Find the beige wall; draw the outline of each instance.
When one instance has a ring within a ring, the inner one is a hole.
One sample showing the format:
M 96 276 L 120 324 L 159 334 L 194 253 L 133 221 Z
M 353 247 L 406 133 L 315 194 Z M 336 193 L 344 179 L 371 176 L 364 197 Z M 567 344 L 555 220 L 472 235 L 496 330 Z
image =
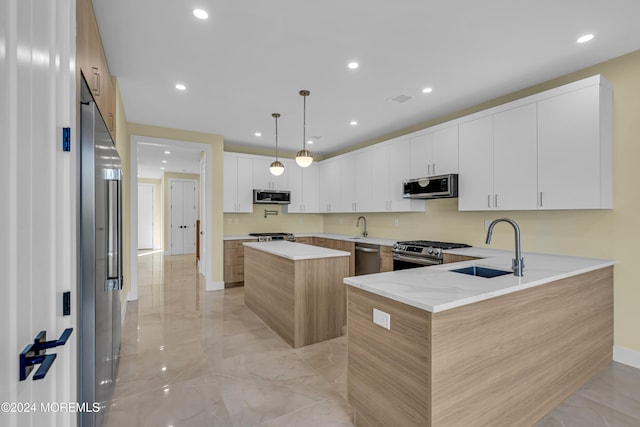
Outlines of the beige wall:
M 323 228 L 323 216 L 320 214 L 292 214 L 282 213 L 282 206 L 278 205 L 254 205 L 253 213 L 224 213 L 224 235 L 233 235 L 246 234 L 256 232 L 286 232 L 293 233 L 322 232 Z M 278 216 L 271 215 L 264 219 L 264 213 L 265 209 L 278 211 Z
M 152 179 L 138 178 L 138 184 L 152 184 L 154 187 L 154 208 L 153 231 L 153 241 L 154 249 L 164 248 L 163 238 L 164 210 L 162 190 L 162 180 L 158 179 Z
M 601 74 L 613 83 L 614 121 L 613 125 L 614 210 L 515 212 L 457 212 L 457 199 L 426 201 L 426 212 L 405 214 L 367 214 L 369 235 L 397 239 L 414 239 L 419 238 L 465 242 L 475 246 L 485 247 L 484 221 L 506 215 L 517 221 L 522 230 L 522 246 L 524 251 L 554 253 L 613 259 L 619 261 L 615 268 L 615 344 L 640 352 L 640 289 L 637 271 L 635 249 L 640 239 L 640 191 L 638 187 L 640 182 L 640 65 L 640 50 L 633 53 L 493 101 L 447 117 L 444 121 L 596 74 Z M 354 234 L 355 215 L 326 214 L 324 218 L 324 232 Z M 491 247 L 513 249 L 513 232 L 508 226 L 500 225 L 495 232 Z M 394 217 L 399 218 L 399 227 L 392 226 Z M 341 217 L 344 225 L 338 224 Z
M 175 173 L 169 172 L 165 172 L 161 181 L 162 191 L 163 197 L 162 208 L 164 216 L 163 217 L 163 230 L 165 238 L 162 246 L 165 252 L 170 250 L 169 246 L 171 242 L 170 231 L 170 222 L 169 224 L 170 216 L 170 196 L 169 192 L 170 182 L 171 179 L 196 180 L 196 193 L 197 197 L 196 210 L 196 219 L 200 219 L 200 175 L 196 174 Z
M 223 150 L 224 144 L 222 135 L 211 134 L 132 123 L 128 123 L 128 139 L 133 135 L 200 143 L 210 145 L 212 157 L 210 161 L 213 175 L 207 178 L 207 184 L 209 199 L 209 209 L 212 219 L 212 226 L 209 232 L 212 238 L 213 244 L 209 252 L 212 264 L 212 276 L 209 281 L 223 282 L 223 215 L 222 210 L 223 200 L 222 196 L 223 192 Z

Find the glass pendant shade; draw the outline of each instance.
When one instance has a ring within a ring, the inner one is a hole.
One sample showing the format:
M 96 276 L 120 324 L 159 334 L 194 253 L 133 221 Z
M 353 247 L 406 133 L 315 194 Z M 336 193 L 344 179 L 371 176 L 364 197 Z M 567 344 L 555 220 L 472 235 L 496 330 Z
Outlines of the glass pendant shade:
M 313 157 L 311 152 L 305 149 L 299 151 L 296 155 L 296 163 L 301 167 L 307 167 L 311 165 L 313 161 Z
M 279 161 L 278 156 L 278 135 L 277 120 L 281 115 L 278 113 L 273 113 L 272 116 L 275 120 L 275 128 L 276 150 L 276 161 L 272 162 L 269 169 L 271 174 L 275 176 L 278 176 L 283 174 L 285 168 L 283 163 Z
M 310 91 L 306 90 L 302 90 L 298 93 L 303 97 L 303 149 L 299 151 L 296 155 L 296 163 L 301 167 L 307 167 L 311 165 L 313 161 L 313 157 L 311 152 L 306 149 L 306 96 L 310 95 Z
M 270 166 L 270 171 L 272 175 L 277 176 L 279 176 L 283 174 L 284 170 L 284 164 L 278 160 L 273 161 Z

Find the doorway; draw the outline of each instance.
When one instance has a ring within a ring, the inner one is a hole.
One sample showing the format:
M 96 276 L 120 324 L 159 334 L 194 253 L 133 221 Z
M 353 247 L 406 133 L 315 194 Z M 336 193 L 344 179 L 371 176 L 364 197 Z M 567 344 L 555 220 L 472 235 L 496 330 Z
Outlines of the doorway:
M 154 249 L 154 225 L 155 205 L 154 201 L 155 193 L 155 189 L 153 184 L 142 183 L 138 185 L 138 250 L 145 249 Z
M 169 179 L 169 199 L 170 207 L 169 211 L 170 219 L 170 247 L 171 255 L 195 254 L 197 209 L 197 182 L 193 180 L 187 180 Z

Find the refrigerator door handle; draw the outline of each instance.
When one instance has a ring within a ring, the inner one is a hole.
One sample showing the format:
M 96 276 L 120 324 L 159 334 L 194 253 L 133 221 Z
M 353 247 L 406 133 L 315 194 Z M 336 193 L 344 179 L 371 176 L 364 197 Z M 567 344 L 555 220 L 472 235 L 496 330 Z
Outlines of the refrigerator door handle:
M 121 229 L 122 224 L 121 211 L 121 189 L 120 170 L 116 169 L 111 169 L 106 171 L 105 177 L 106 187 L 106 204 L 107 208 L 106 229 L 107 245 L 106 270 L 105 290 L 109 291 L 122 289 L 122 252 Z

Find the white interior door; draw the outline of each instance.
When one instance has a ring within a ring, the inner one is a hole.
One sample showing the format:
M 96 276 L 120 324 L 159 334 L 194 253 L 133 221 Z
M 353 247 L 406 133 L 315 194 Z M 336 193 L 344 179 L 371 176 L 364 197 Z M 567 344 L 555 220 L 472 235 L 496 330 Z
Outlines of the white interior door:
M 154 234 L 154 184 L 138 184 L 138 249 L 152 249 L 154 246 L 153 238 Z
M 171 251 L 171 255 L 188 254 L 195 253 L 195 240 L 197 211 L 196 182 L 189 180 L 171 180 L 170 187 L 170 209 Z
M 2 295 L 0 308 L 0 401 L 11 405 L 0 413 L 0 426 L 75 426 L 77 414 L 67 411 L 47 409 L 46 403 L 77 402 L 77 382 L 76 253 L 76 199 L 77 136 L 75 126 L 75 89 L 72 45 L 75 38 L 75 2 L 64 0 L 37 2 L 18 0 L 0 1 L 0 135 L 3 153 L 0 159 L 0 232 L 0 269 L 3 273 Z M 25 380 L 19 380 L 19 355 L 40 331 L 45 331 L 47 341 L 56 340 L 67 327 L 75 329 L 66 344 L 46 351 L 57 356 L 44 378 L 34 381 L 34 375 L 42 365 L 38 364 Z M 62 152 L 61 135 L 63 126 L 72 128 L 71 152 Z M 64 316 L 62 310 L 62 293 L 71 290 L 71 315 Z

